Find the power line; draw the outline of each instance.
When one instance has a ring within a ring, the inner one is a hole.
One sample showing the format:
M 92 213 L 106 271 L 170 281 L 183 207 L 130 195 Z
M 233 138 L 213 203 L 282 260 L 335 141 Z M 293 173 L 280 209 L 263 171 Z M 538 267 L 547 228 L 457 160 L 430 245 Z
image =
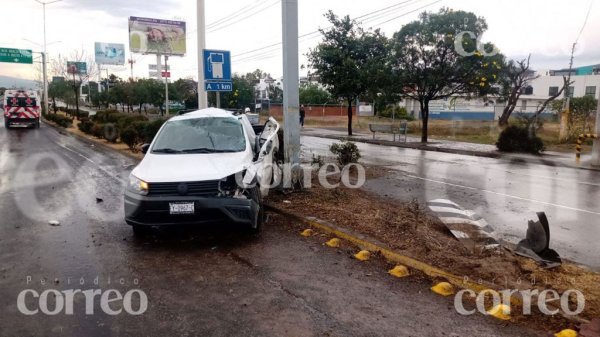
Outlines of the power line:
M 232 24 L 223 23 L 217 26 L 216 28 L 214 27 L 208 30 L 209 34 L 210 33 L 223 29 L 228 28 L 249 18 L 263 12 L 264 11 L 278 4 L 280 0 L 275 0 L 277 1 L 272 2 L 261 8 L 262 7 L 257 7 L 254 11 L 250 11 L 250 14 L 244 16 L 237 20 Z M 240 13 L 243 14 L 248 14 L 246 13 Z
M 383 22 L 378 23 L 378 25 L 381 25 L 397 19 L 404 16 L 415 12 L 424 8 L 428 7 L 432 5 L 440 2 L 444 0 L 438 0 L 433 2 L 432 2 L 416 9 L 398 16 L 391 19 L 387 20 Z
M 220 24 L 231 20 L 244 13 L 245 13 L 246 9 L 250 8 L 254 6 L 259 6 L 261 2 L 263 3 L 269 0 L 259 0 L 254 4 L 249 4 L 213 22 L 208 24 L 205 29 L 209 29 L 219 25 Z

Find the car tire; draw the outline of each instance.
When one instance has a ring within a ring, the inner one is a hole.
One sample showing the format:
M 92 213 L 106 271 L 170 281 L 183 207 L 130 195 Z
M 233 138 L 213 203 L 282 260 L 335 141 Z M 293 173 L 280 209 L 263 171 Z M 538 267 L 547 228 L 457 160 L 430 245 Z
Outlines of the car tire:
M 258 210 L 256 222 L 256 226 L 250 225 L 249 228 L 249 233 L 253 235 L 257 235 L 261 232 L 262 228 L 265 218 L 264 206 L 261 195 L 260 189 L 257 184 L 252 190 L 251 193 L 251 198 L 258 203 L 259 210 Z

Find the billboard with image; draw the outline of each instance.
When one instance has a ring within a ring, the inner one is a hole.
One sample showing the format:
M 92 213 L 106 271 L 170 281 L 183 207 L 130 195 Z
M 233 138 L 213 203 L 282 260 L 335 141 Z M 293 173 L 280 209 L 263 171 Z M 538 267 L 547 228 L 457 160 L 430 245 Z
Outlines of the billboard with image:
M 186 52 L 186 24 L 182 21 L 167 20 L 136 17 L 129 17 L 129 43 L 131 52 L 147 54 L 178 55 L 183 56 Z
M 86 62 L 72 61 L 67 61 L 67 72 L 68 74 L 79 75 L 86 75 L 87 73 L 87 66 Z
M 113 65 L 124 65 L 125 61 L 125 48 L 124 44 L 114 43 L 107 43 L 95 42 L 95 60 L 96 64 Z

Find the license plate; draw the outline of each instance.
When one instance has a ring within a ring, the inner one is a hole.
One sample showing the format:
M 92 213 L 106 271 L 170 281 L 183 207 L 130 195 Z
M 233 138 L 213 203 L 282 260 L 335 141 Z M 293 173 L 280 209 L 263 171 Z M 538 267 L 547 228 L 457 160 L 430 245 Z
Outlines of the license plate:
M 194 214 L 195 212 L 194 203 L 171 203 L 169 204 L 170 208 L 170 213 L 171 215 L 184 214 Z

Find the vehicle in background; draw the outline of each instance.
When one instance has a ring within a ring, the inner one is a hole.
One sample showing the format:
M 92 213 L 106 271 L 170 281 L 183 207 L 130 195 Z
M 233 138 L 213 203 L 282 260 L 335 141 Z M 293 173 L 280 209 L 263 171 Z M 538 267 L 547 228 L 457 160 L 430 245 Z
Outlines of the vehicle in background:
M 209 108 L 186 113 L 173 117 L 164 123 L 152 142 L 141 147 L 146 157 L 132 170 L 124 198 L 125 220 L 132 227 L 136 235 L 143 234 L 150 226 L 184 224 L 196 224 L 226 221 L 244 224 L 254 233 L 260 230 L 264 217 L 263 197 L 269 189 L 272 181 L 280 181 L 281 170 L 275 161 L 275 154 L 279 149 L 278 129 L 280 125 L 271 117 L 264 127 L 264 131 L 256 135 L 245 114 L 237 115 L 221 109 Z
M 169 104 L 169 112 L 170 114 L 174 114 L 181 110 L 186 108 L 184 104 L 180 102 L 170 101 Z M 161 108 L 163 109 L 161 110 L 165 110 L 166 108 L 165 104 L 163 103 Z
M 2 97 L 2 101 L 4 108 L 4 122 L 7 129 L 13 126 L 28 126 L 36 128 L 39 128 L 40 124 L 40 118 L 41 110 L 39 104 L 39 98 L 37 92 L 32 90 L 23 90 L 7 89 Z

